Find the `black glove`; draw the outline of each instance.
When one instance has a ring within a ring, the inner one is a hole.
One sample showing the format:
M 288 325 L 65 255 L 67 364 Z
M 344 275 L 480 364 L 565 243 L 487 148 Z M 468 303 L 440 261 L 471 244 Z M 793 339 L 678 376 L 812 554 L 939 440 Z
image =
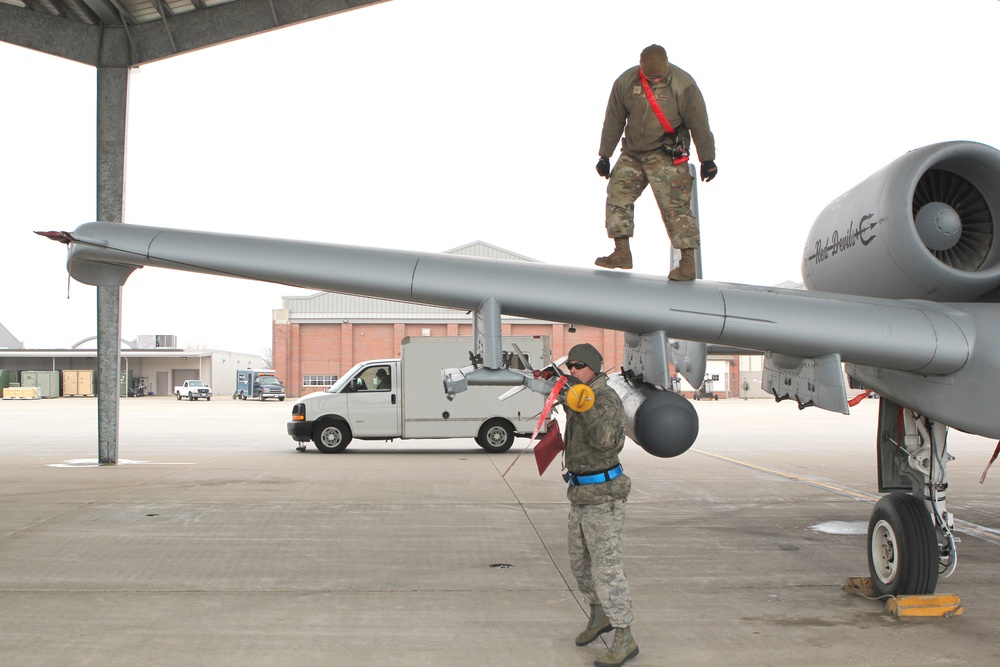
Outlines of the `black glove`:
M 602 177 L 609 178 L 611 167 L 609 158 L 601 156 L 596 166 L 596 170 L 598 174 Z
M 701 181 L 709 182 L 714 179 L 718 172 L 718 169 L 714 161 L 710 160 L 701 163 Z

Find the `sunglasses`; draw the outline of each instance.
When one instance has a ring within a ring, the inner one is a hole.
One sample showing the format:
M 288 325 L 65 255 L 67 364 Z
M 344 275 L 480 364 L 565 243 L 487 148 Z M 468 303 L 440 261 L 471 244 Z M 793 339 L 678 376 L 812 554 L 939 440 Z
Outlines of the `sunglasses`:
M 583 362 L 567 362 L 566 367 L 571 370 L 581 370 L 587 367 L 587 364 Z

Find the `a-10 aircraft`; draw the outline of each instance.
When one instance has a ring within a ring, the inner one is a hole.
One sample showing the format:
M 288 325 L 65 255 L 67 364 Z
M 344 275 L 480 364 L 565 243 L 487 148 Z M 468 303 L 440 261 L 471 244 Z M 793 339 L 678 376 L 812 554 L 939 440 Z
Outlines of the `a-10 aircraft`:
M 472 367 L 444 371 L 446 391 L 455 392 L 470 384 L 520 385 L 546 392 L 552 383 L 507 368 L 497 345 L 500 314 L 627 331 L 624 371 L 611 382 L 625 399 L 631 437 L 653 455 L 672 456 L 688 449 L 698 433 L 697 414 L 686 400 L 665 389 L 670 386 L 667 358 L 696 387 L 703 376 L 706 344 L 757 350 L 765 354 L 763 387 L 778 399 L 848 413 L 846 377 L 881 397 L 877 441 L 879 488 L 887 494 L 875 505 L 868 528 L 868 561 L 878 594 L 932 594 L 940 576 L 950 575 L 957 561 L 953 517 L 945 508 L 948 428 L 1000 439 L 1000 248 L 996 242 L 1000 209 L 1000 152 L 983 144 L 958 141 L 931 145 L 905 154 L 829 204 L 814 223 L 801 258 L 806 291 L 696 280 L 681 284 L 651 275 L 109 223 L 86 223 L 72 232 L 42 233 L 69 245 L 68 269 L 73 278 L 91 285 L 121 286 L 136 267 L 151 266 L 260 280 L 281 284 L 476 311 L 477 335 Z

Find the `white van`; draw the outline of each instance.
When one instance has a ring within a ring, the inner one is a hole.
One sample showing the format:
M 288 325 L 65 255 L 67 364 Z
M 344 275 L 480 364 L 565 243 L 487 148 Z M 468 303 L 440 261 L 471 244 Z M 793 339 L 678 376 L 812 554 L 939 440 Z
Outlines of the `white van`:
M 342 452 L 354 438 L 366 440 L 473 438 L 487 452 L 499 453 L 509 450 L 516 436 L 531 436 L 543 408 L 545 397 L 532 391 L 523 391 L 503 401 L 498 399 L 509 387 L 477 386 L 448 399 L 443 388 L 442 369 L 469 364 L 472 337 L 406 337 L 401 343 L 401 358 L 360 361 L 328 389 L 302 397 L 295 403 L 287 430 L 301 452 L 311 440 L 322 453 Z M 504 336 L 503 351 L 512 353 L 510 368 L 524 368 L 514 353 L 514 344 L 524 354 L 530 367 L 541 368 L 551 363 L 551 344 L 549 336 Z

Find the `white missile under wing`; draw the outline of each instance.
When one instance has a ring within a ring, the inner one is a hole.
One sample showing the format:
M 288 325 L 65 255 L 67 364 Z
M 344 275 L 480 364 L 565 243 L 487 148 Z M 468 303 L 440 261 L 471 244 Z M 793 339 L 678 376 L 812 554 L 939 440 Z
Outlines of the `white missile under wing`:
M 487 329 L 498 313 L 635 332 L 648 342 L 664 334 L 672 339 L 758 350 L 765 352 L 765 388 L 777 398 L 844 412 L 848 409 L 842 370 L 881 397 L 878 450 L 880 490 L 890 492 L 876 505 L 869 526 L 868 561 L 879 594 L 933 593 L 939 576 L 951 574 L 956 562 L 952 517 L 945 507 L 948 427 L 1000 439 L 1000 275 L 997 217 L 1000 213 L 1000 152 L 973 142 L 947 142 L 908 152 L 828 205 L 813 224 L 802 259 L 806 291 L 704 281 L 676 283 L 659 276 L 232 235 L 110 223 L 86 223 L 74 231 L 46 234 L 70 245 L 68 267 L 73 278 L 92 285 L 122 285 L 133 270 L 148 265 L 477 311 Z M 521 383 L 494 362 L 483 364 L 497 383 Z M 671 402 L 659 407 L 666 412 L 683 410 Z

